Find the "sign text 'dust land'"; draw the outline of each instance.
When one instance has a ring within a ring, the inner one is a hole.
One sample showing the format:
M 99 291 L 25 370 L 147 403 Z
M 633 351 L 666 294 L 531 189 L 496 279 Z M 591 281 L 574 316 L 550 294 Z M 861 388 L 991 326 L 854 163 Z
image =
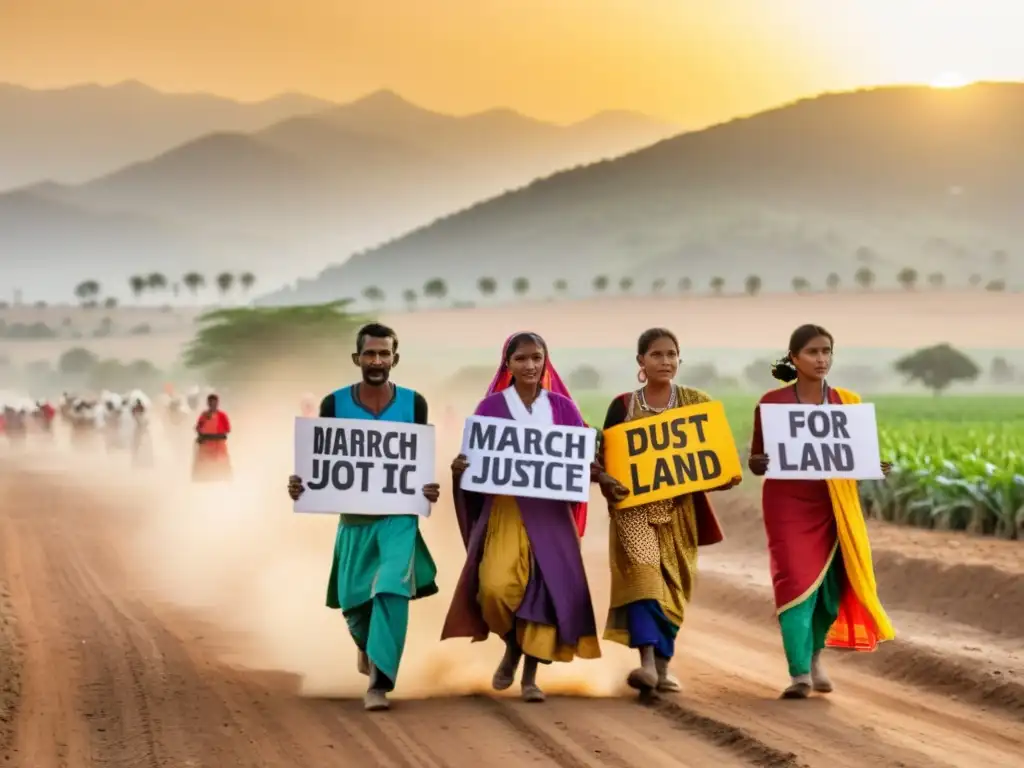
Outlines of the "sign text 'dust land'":
M 719 487 L 741 474 L 740 461 L 723 406 L 720 402 L 710 402 L 671 410 L 655 416 L 618 425 L 604 432 L 604 454 L 606 470 L 630 491 L 630 496 L 617 506 L 625 508 Z
M 470 465 L 461 478 L 461 489 L 481 493 L 582 502 L 589 500 L 590 468 L 596 449 L 596 432 L 591 428 L 554 425 L 528 425 L 505 419 L 475 416 L 467 418 L 463 438 L 462 452 Z
M 295 426 L 295 473 L 303 479 L 306 491 L 294 505 L 295 512 L 384 515 L 399 514 L 429 515 L 430 507 L 422 492 L 423 485 L 434 482 L 434 427 L 396 422 L 321 418 L 297 418 Z
M 882 477 L 874 404 L 841 405 L 763 404 L 759 407 L 765 450 L 770 462 L 765 477 L 781 479 L 878 479 Z

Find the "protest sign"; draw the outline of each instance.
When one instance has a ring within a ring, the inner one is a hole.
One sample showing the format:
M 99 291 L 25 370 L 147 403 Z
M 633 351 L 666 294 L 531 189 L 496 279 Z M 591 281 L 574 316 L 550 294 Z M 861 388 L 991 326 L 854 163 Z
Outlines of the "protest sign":
M 654 416 L 621 424 L 603 431 L 605 470 L 630 491 L 630 496 L 617 504 L 617 508 L 627 508 L 722 486 L 742 474 L 739 458 L 722 402 L 709 402 L 669 410 Z
M 507 419 L 473 416 L 466 420 L 461 451 L 467 458 L 469 466 L 462 476 L 460 487 L 464 490 L 488 494 L 583 502 L 589 499 L 591 464 L 595 456 L 596 432 L 592 428 L 552 425 L 526 425 Z
M 759 408 L 765 451 L 769 458 L 766 478 L 804 480 L 838 478 L 855 479 L 882 479 L 875 409 L 873 404 L 836 405 L 762 404 Z
M 314 513 L 430 516 L 430 504 L 421 491 L 424 485 L 435 482 L 435 439 L 433 426 L 397 422 L 323 418 L 296 418 L 294 437 L 295 474 L 302 478 L 306 490 L 294 504 L 294 512 Z

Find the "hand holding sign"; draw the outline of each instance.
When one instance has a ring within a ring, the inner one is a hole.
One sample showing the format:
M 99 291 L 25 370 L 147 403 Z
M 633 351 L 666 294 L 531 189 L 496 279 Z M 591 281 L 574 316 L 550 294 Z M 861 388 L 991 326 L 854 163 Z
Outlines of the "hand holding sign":
M 430 505 L 439 498 L 439 487 L 434 481 L 434 434 L 431 426 L 395 422 L 317 418 L 297 418 L 295 424 L 295 473 L 289 478 L 289 496 L 295 501 L 295 512 L 383 515 L 429 515 Z
M 738 455 L 722 402 L 708 402 L 669 410 L 655 416 L 626 422 L 604 431 L 605 461 L 608 473 L 627 489 L 629 495 L 618 504 L 621 509 L 701 491 L 723 490 L 736 484 L 742 473 Z
M 465 455 L 460 453 L 453 461 L 451 467 L 454 476 L 460 478 L 469 466 L 468 460 Z

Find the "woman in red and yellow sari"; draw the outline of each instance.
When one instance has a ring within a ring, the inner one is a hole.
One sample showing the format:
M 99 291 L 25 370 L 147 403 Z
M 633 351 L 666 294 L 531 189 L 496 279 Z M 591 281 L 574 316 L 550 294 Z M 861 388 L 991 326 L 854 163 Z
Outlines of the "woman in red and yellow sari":
M 868 538 L 855 479 L 804 480 L 766 479 L 763 484 L 762 502 L 776 606 L 791 682 L 781 698 L 804 699 L 813 691 L 828 694 L 834 688 L 820 661 L 823 647 L 872 652 L 879 642 L 894 638 L 894 629 L 878 598 Z M 803 325 L 791 335 L 788 355 L 775 364 L 772 376 L 788 385 L 764 394 L 760 404 L 857 404 L 861 398 L 851 391 L 830 387 L 825 379 L 832 365 L 833 337 L 821 326 Z M 749 467 L 755 475 L 763 476 L 768 468 L 760 417 L 760 408 L 756 409 Z M 887 474 L 891 465 L 882 462 L 882 472 Z

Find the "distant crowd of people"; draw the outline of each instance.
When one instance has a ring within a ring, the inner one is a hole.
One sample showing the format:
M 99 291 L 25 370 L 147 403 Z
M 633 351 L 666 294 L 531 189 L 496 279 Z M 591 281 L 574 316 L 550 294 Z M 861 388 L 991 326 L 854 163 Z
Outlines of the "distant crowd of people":
M 152 467 L 154 463 L 152 428 L 154 418 L 159 419 L 168 434 L 176 436 L 191 425 L 194 429 L 193 480 L 223 479 L 231 475 L 226 441 L 230 428 L 228 417 L 220 410 L 218 394 L 195 386 L 185 393 L 177 393 L 170 386 L 159 397 L 156 404 L 139 388 L 123 394 L 106 390 L 94 395 L 64 392 L 55 404 L 47 400 L 7 397 L 0 411 L 0 434 L 12 448 L 18 449 L 27 444 L 30 436 L 39 435 L 50 440 L 54 438 L 56 424 L 63 423 L 72 449 L 90 451 L 102 449 L 109 453 L 127 452 L 136 468 Z

